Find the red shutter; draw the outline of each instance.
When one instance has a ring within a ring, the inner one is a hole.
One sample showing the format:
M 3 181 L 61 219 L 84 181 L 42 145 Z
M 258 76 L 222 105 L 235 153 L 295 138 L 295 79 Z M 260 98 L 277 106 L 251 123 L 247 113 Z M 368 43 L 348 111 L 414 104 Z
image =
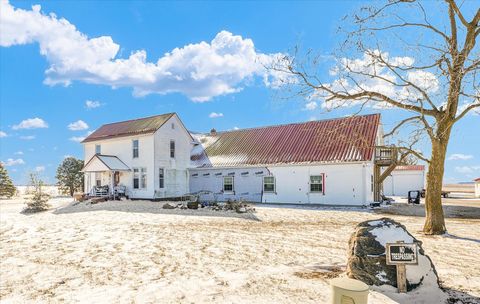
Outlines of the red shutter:
M 322 190 L 324 196 L 325 194 L 325 183 L 326 185 L 325 180 L 325 173 L 322 173 L 322 185 L 323 183 Z

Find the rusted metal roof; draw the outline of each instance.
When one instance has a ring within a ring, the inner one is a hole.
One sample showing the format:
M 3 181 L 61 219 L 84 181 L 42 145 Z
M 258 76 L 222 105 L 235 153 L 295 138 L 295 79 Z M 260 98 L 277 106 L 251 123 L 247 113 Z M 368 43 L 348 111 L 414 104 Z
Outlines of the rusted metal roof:
M 107 124 L 103 125 L 95 131 L 82 141 L 83 143 L 88 142 L 112 138 L 142 134 L 154 133 L 157 130 L 176 113 L 168 113 L 166 114 L 158 115 L 149 117 L 125 121 Z
M 248 166 L 278 164 L 325 162 L 347 162 L 372 160 L 378 127 L 380 122 L 380 114 L 372 114 L 373 115 L 356 116 L 291 124 L 230 131 L 226 132 L 218 132 L 213 135 L 194 135 L 204 148 L 195 147 L 192 152 L 191 160 L 193 165 L 199 167 L 213 167 Z
M 402 165 L 400 166 L 396 166 L 394 170 L 399 171 L 407 171 L 411 170 L 418 171 L 422 171 L 426 168 L 425 167 L 424 165 Z

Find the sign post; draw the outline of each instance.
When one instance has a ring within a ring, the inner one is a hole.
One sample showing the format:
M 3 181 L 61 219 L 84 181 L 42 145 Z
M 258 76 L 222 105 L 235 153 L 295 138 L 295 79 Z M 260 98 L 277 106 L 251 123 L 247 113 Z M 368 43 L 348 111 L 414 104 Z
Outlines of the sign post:
M 386 265 L 396 265 L 397 277 L 397 287 L 399 293 L 407 293 L 406 278 L 406 265 L 418 265 L 418 249 L 416 243 L 404 243 L 400 241 L 396 243 L 386 243 Z

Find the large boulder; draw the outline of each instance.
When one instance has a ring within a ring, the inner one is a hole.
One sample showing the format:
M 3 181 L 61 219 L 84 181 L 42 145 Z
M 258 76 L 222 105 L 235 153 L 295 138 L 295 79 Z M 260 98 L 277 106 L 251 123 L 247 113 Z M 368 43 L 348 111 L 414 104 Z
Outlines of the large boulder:
M 347 275 L 351 278 L 357 279 L 364 282 L 369 285 L 384 285 L 386 284 L 397 287 L 396 272 L 396 266 L 390 265 L 386 265 L 386 243 L 394 243 L 398 241 L 402 241 L 406 243 L 412 243 L 414 242 L 418 244 L 418 265 L 406 265 L 407 291 L 410 291 L 423 284 L 438 286 L 438 277 L 434 266 L 431 260 L 425 253 L 422 247 L 422 242 L 418 240 L 414 237 L 406 230 L 405 226 L 389 218 L 380 218 L 382 219 L 366 221 L 358 224 L 349 241 L 349 248 L 347 268 Z

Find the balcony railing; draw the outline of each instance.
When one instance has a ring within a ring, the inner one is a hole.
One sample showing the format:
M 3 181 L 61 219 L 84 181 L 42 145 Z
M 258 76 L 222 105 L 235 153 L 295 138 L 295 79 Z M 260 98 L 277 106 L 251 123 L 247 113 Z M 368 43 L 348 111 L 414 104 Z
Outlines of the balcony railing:
M 389 165 L 397 161 L 397 149 L 394 147 L 376 147 L 375 150 L 375 163 L 379 164 L 380 165 Z

